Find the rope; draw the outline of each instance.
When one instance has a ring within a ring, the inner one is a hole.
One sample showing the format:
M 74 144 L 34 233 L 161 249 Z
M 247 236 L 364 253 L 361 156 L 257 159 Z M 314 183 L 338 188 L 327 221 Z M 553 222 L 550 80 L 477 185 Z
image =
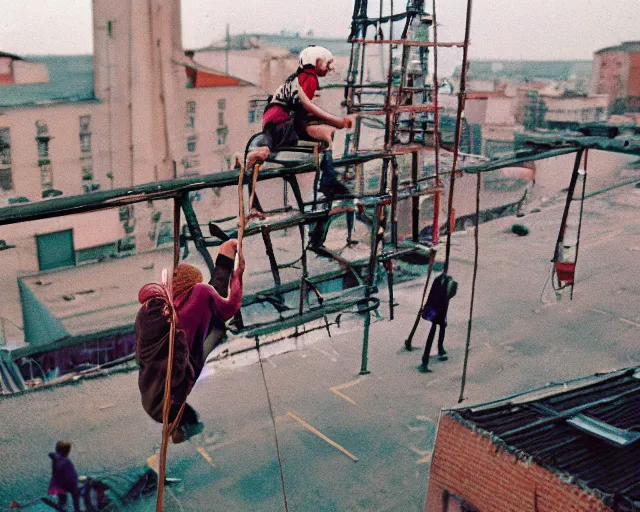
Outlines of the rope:
M 280 453 L 278 437 L 276 424 L 262 360 L 259 343 L 259 338 L 256 336 L 256 346 L 266 394 L 273 427 L 275 443 L 284 503 L 284 511 L 288 512 L 288 504 L 286 494 L 284 476 Z M 239 170 L 238 185 L 238 201 L 239 205 L 238 220 L 238 256 L 242 258 L 242 250 L 245 225 L 244 194 L 243 195 L 244 167 Z M 255 190 L 255 185 L 259 168 L 259 164 L 255 164 L 253 171 L 253 189 L 250 197 L 249 208 L 251 212 Z M 247 151 L 245 151 L 245 166 L 246 164 Z M 246 146 L 248 150 L 249 142 Z
M 474 237 L 475 249 L 473 274 L 470 307 L 464 360 L 460 394 L 458 401 L 460 404 L 464 399 L 464 392 L 466 381 L 466 377 L 472 327 L 475 292 L 478 264 L 479 242 L 479 224 L 480 198 L 481 178 L 479 172 L 477 175 L 476 198 L 475 227 L 475 233 Z
M 281 485 L 283 496 L 284 508 L 285 512 L 288 512 L 288 505 L 286 493 L 284 476 L 282 463 L 280 455 L 279 443 L 276 424 L 272 404 L 268 387 L 260 350 L 259 338 L 256 335 L 256 348 L 258 355 L 263 381 L 267 398 L 270 415 L 272 421 L 274 436 L 277 458 L 279 468 Z
M 158 488 L 156 506 L 156 512 L 162 512 L 163 508 L 164 488 L 166 472 L 166 463 L 168 443 L 169 438 L 178 426 L 182 417 L 186 403 L 186 401 L 182 403 L 181 407 L 173 423 L 169 424 L 169 414 L 171 403 L 171 382 L 175 340 L 175 333 L 177 322 L 177 316 L 175 306 L 173 299 L 171 281 L 161 283 L 166 295 L 168 311 L 170 315 L 169 349 L 162 410 L 163 426 L 162 440 L 159 464 Z M 173 270 L 172 277 L 177 270 L 179 259 L 180 203 L 180 198 L 174 199 L 174 223 Z
M 581 233 L 581 228 L 583 216 L 583 210 L 585 195 L 587 175 L 588 149 L 585 149 L 584 160 L 584 168 L 585 172 L 583 178 L 581 199 L 580 206 L 579 220 L 578 227 L 576 245 L 575 264 L 573 265 L 577 265 L 578 256 Z M 571 287 L 570 297 L 571 301 L 573 298 L 574 283 Z M 575 272 L 575 266 L 574 267 L 574 274 Z M 575 284 L 575 278 L 574 281 Z

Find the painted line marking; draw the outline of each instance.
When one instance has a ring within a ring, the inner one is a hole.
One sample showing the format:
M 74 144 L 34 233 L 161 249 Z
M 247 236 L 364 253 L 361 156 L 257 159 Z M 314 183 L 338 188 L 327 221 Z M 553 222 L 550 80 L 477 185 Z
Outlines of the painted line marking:
M 355 462 L 359 461 L 356 457 L 344 448 L 323 434 L 312 426 L 307 423 L 292 412 L 287 410 L 287 415 L 303 426 L 303 427 L 322 439 L 329 444 L 350 458 Z
M 337 362 L 337 359 L 330 353 L 318 347 L 314 347 L 316 346 L 312 347 L 315 350 L 326 356 L 331 362 Z
M 594 312 L 611 317 L 612 317 L 622 322 L 636 327 L 640 327 L 640 323 L 621 317 L 617 317 L 615 314 L 600 310 L 593 308 L 588 308 L 588 310 Z
M 431 461 L 433 452 L 430 450 L 421 450 L 416 448 L 412 446 L 409 446 L 410 450 L 416 454 L 420 456 L 420 457 L 421 458 L 416 461 L 416 465 L 421 464 L 427 463 Z
M 211 465 L 211 467 L 216 468 L 216 466 L 213 460 L 204 447 L 197 447 L 196 450 L 205 460 L 205 461 Z
M 640 323 L 635 322 L 624 318 L 618 317 L 618 321 L 619 320 L 622 322 L 632 325 L 636 327 L 640 327 Z
M 329 388 L 329 391 L 334 393 L 345 400 L 354 405 L 357 403 L 354 400 L 341 392 L 341 390 L 351 387 L 361 382 L 366 379 L 366 377 L 362 377 L 352 381 L 339 385 Z

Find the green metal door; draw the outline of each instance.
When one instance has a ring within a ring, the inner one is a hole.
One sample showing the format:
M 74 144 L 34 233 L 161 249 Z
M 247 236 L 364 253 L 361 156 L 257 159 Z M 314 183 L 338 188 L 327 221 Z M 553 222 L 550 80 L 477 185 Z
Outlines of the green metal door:
M 39 267 L 40 271 L 64 267 L 75 266 L 75 254 L 73 242 L 73 230 L 66 230 L 43 235 L 36 235 Z

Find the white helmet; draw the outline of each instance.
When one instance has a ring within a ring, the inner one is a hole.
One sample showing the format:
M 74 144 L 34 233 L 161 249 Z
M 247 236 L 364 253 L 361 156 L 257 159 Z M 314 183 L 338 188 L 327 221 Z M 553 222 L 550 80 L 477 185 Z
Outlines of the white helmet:
M 315 67 L 318 59 L 324 59 L 328 62 L 334 60 L 333 54 L 327 49 L 323 47 L 319 46 L 310 46 L 301 51 L 299 55 L 299 67 L 303 68 L 304 66 L 308 65 L 312 65 Z

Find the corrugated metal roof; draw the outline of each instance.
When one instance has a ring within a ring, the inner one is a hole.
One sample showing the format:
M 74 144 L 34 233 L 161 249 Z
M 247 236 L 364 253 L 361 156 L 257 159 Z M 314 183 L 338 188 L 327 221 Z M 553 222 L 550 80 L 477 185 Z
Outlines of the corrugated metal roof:
M 0 107 L 14 107 L 44 105 L 54 103 L 77 102 L 94 100 L 93 63 L 93 55 L 76 55 L 74 56 L 33 56 L 28 59 L 46 64 L 49 72 L 49 82 L 36 84 L 6 85 L 0 87 Z
M 609 506 L 632 507 L 640 506 L 640 442 L 636 442 L 626 446 L 618 446 L 573 426 L 566 421 L 580 414 L 599 420 L 619 429 L 631 431 L 640 431 L 640 368 L 633 368 L 583 387 L 533 400 L 518 403 L 508 402 L 492 407 L 459 409 L 445 413 L 474 424 L 478 428 L 491 434 L 512 451 L 520 452 L 532 457 L 538 463 L 556 471 L 568 474 L 579 480 L 583 486 L 609 495 Z

